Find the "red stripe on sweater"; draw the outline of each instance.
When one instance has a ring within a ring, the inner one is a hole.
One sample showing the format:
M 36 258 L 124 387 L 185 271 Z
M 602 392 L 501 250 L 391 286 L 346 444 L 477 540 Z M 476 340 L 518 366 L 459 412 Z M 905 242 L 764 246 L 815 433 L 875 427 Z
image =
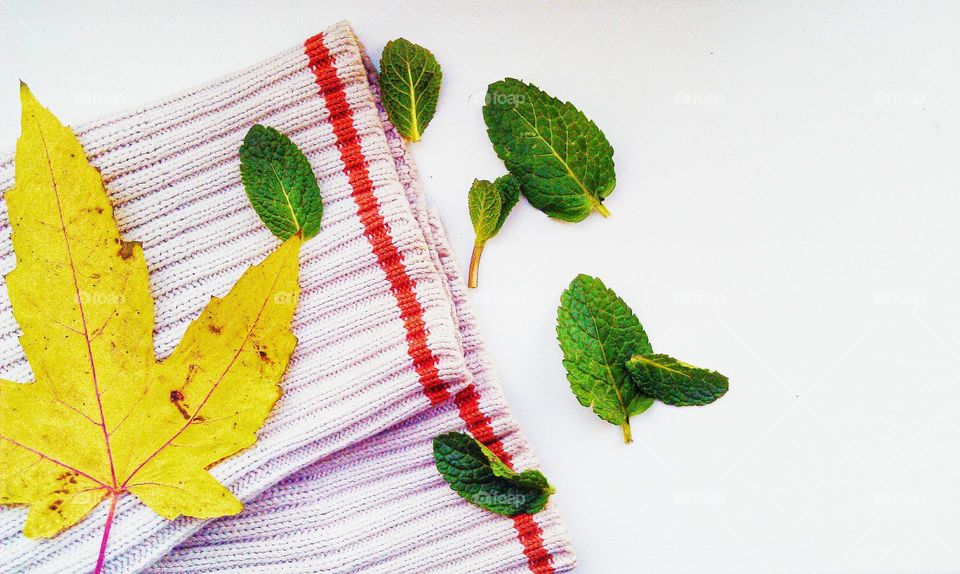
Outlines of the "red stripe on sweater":
M 459 411 L 461 419 L 465 422 L 468 430 L 477 440 L 483 443 L 508 466 L 513 469 L 512 457 L 503 447 L 502 439 L 496 435 L 491 425 L 491 419 L 482 412 L 479 406 L 479 395 L 473 383 L 456 394 L 454 399 Z M 517 532 L 531 571 L 536 574 L 553 574 L 552 557 L 543 546 L 542 531 L 532 515 L 525 514 L 514 517 L 514 527 Z
M 428 345 L 422 308 L 416 298 L 414 290 L 415 282 L 406 272 L 401 258 L 379 209 L 354 125 L 352 112 L 346 99 L 343 84 L 338 75 L 321 33 L 305 41 L 305 52 L 328 111 L 341 155 L 365 231 L 380 265 L 386 274 L 396 298 L 407 333 L 408 352 L 415 365 L 426 395 L 434 406 L 451 398 L 436 368 L 437 360 Z M 479 395 L 472 384 L 455 396 L 455 401 L 470 432 L 512 467 L 512 458 L 504 449 L 501 441 L 494 433 L 489 419 L 479 408 Z M 542 530 L 530 514 L 514 517 L 514 524 L 530 569 L 535 574 L 553 574 L 552 557 L 543 546 Z
M 385 273 L 397 302 L 406 332 L 408 350 L 426 395 L 432 404 L 439 405 L 451 397 L 437 369 L 437 359 L 428 345 L 422 307 L 416 297 L 414 280 L 407 274 L 400 254 L 391 237 L 386 223 L 380 211 L 353 119 L 353 114 L 345 95 L 344 86 L 320 33 L 305 42 L 305 52 L 328 111 L 345 171 L 352 189 L 352 196 L 358 207 L 358 213 L 379 264 Z

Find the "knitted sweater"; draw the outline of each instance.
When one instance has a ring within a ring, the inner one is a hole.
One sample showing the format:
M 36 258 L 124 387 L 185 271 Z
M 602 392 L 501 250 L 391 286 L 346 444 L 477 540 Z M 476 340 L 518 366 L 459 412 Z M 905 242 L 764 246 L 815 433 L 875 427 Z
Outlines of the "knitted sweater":
M 436 215 L 427 207 L 410 155 L 381 108 L 374 70 L 348 23 L 340 23 L 294 48 L 240 72 L 142 108 L 81 126 L 76 131 L 92 163 L 101 171 L 124 239 L 142 242 L 148 264 L 151 292 L 156 302 L 155 346 L 159 357 L 167 356 L 212 295 L 223 295 L 249 265 L 263 259 L 278 243 L 247 203 L 239 173 L 237 151 L 248 128 L 256 122 L 270 125 L 289 135 L 306 154 L 320 182 L 325 208 L 322 233 L 302 248 L 301 297 L 293 327 L 299 342 L 282 384 L 284 392 L 253 447 L 212 467 L 212 474 L 246 503 L 241 515 L 208 521 L 187 518 L 165 521 L 130 496 L 120 498 L 106 556 L 104 572 L 557 572 L 571 570 L 576 561 L 553 503 L 537 515 L 503 518 L 471 505 L 455 494 L 436 472 L 432 456 L 432 437 L 445 431 L 466 429 L 518 470 L 536 466 L 535 457 L 509 413 L 465 297 L 465 289 Z M 28 540 L 21 533 L 25 508 L 0 508 L 0 569 L 4 572 L 88 572 L 93 569 L 107 509 L 103 503 L 82 522 L 49 540 Z M 0 292 L 0 377 L 27 382 L 33 376 L 18 341 L 18 330 L 5 289 Z M 0 273 L 8 273 L 15 265 L 5 204 L 0 203 Z M 0 156 L 0 191 L 13 186 L 13 155 Z

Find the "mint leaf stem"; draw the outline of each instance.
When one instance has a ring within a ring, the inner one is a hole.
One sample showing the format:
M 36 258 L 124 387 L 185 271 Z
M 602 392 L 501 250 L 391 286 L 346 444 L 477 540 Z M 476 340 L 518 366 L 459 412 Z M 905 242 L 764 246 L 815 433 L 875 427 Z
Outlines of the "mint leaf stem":
M 478 284 L 478 278 L 480 261 L 485 242 L 479 242 L 478 240 L 475 244 L 473 249 L 469 267 L 468 280 L 468 288 L 476 288 Z

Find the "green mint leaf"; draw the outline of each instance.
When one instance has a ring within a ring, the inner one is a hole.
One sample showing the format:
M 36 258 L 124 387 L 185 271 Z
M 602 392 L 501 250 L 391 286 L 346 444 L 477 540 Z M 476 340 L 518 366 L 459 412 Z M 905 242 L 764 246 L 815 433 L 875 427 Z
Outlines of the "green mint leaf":
M 636 354 L 652 354 L 652 349 L 639 320 L 627 304 L 599 279 L 579 274 L 562 295 L 557 318 L 557 335 L 564 357 L 563 362 L 572 391 L 583 406 L 591 407 L 600 418 L 613 424 L 621 425 L 625 442 L 631 442 L 629 418 L 646 410 L 653 402 L 652 398 L 639 391 L 627 372 L 626 361 Z
M 319 187 L 309 162 L 301 150 L 285 135 L 273 128 L 257 124 L 253 126 L 247 133 L 239 150 L 241 178 L 249 200 L 267 228 L 282 241 L 301 231 L 305 240 L 313 237 L 319 232 L 323 210 Z
M 468 287 L 477 288 L 480 259 L 486 242 L 498 233 L 510 212 L 519 200 L 520 190 L 520 181 L 515 177 L 509 174 L 499 178 L 492 183 L 485 180 L 475 180 L 468 194 L 468 207 L 475 234 L 475 242 L 468 273 Z
M 725 394 L 729 387 L 728 378 L 718 372 L 696 367 L 662 354 L 642 355 L 634 356 L 625 363 L 633 381 L 642 392 L 670 405 L 680 406 L 705 405 L 713 402 Z
M 500 214 L 494 232 L 493 236 L 501 229 L 507 217 L 519 200 L 521 189 L 520 180 L 511 174 L 499 177 L 494 181 L 494 185 L 500 193 L 501 197 L 501 205 Z
M 468 205 L 470 216 L 474 229 L 477 243 L 484 243 L 497 233 L 503 200 L 500 190 L 491 182 L 484 180 L 474 180 L 468 195 Z
M 512 78 L 508 78 L 488 86 L 483 113 L 489 137 L 497 154 L 510 172 L 520 179 L 523 193 L 533 206 L 554 218 L 572 222 L 582 221 L 595 209 L 605 216 L 610 213 L 601 203 L 613 190 L 616 184 L 613 159 L 613 149 L 600 129 L 572 104 L 556 99 L 534 86 Z
M 436 110 L 442 77 L 441 69 L 432 53 L 428 50 L 401 38 L 387 43 L 383 51 L 380 63 L 380 85 L 383 104 L 391 121 L 401 134 L 410 141 L 419 141 L 423 132 L 433 117 Z
M 465 433 L 450 432 L 437 436 L 433 442 L 434 458 L 438 471 L 451 488 L 464 499 L 491 512 L 506 516 L 514 516 L 520 514 L 533 514 L 543 509 L 554 490 L 542 473 L 536 470 L 528 470 L 518 473 L 512 470 L 484 445 Z

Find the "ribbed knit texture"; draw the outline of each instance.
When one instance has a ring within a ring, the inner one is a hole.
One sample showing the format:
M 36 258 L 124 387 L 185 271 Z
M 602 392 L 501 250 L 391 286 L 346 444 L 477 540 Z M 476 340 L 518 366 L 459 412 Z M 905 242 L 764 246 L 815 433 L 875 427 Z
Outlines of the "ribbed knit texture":
M 211 472 L 247 505 L 239 516 L 208 521 L 185 518 L 167 522 L 129 495 L 120 499 L 107 554 L 105 572 L 525 572 L 563 572 L 576 562 L 553 504 L 533 517 L 503 518 L 460 500 L 439 476 L 432 461 L 432 437 L 447 430 L 467 429 L 519 469 L 537 466 L 534 456 L 508 411 L 466 302 L 464 287 L 436 216 L 427 208 L 410 156 L 381 109 L 374 71 L 348 24 L 341 23 L 283 54 L 231 76 L 149 106 L 77 128 L 81 143 L 104 177 L 123 237 L 143 243 L 156 305 L 156 351 L 166 357 L 211 296 L 224 294 L 248 265 L 260 261 L 278 244 L 247 203 L 239 175 L 237 150 L 249 126 L 261 122 L 287 133 L 305 152 L 319 178 L 325 207 L 322 231 L 301 253 L 301 298 L 293 326 L 299 342 L 282 384 L 284 394 L 251 448 L 215 466 Z M 20 533 L 26 513 L 22 508 L 0 508 L 0 569 L 4 572 L 88 572 L 93 568 L 106 513 L 103 503 L 86 520 L 48 541 L 31 541 Z M 4 289 L 0 298 L 0 377 L 31 381 L 31 371 L 17 340 L 19 333 Z M 0 202 L 0 270 L 5 274 L 15 265 L 4 204 Z M 0 191 L 13 186 L 12 154 L 0 158 Z

